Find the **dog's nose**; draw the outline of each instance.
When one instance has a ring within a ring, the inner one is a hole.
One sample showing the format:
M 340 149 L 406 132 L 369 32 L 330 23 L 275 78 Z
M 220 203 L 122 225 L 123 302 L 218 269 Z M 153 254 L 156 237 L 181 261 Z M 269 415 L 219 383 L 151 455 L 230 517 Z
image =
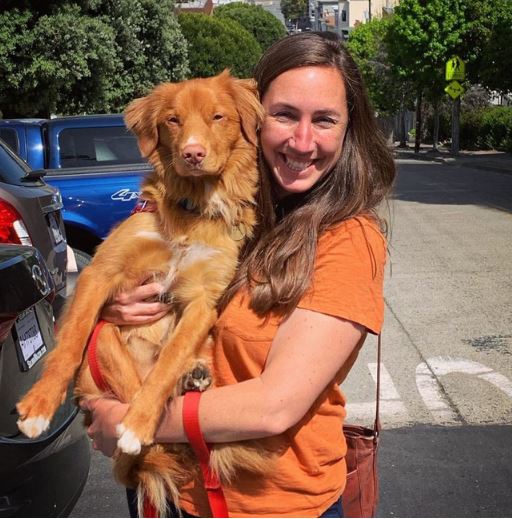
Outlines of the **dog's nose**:
M 189 144 L 183 148 L 182 152 L 182 156 L 185 161 L 189 164 L 194 166 L 200 164 L 204 159 L 206 155 L 206 149 L 202 146 L 198 144 Z

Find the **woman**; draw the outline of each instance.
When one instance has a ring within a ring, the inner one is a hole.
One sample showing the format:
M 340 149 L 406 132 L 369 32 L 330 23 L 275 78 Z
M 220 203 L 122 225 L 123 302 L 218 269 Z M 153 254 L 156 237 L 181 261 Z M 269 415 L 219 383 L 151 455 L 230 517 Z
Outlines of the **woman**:
M 316 33 L 303 33 L 282 39 L 267 50 L 254 72 L 267 116 L 261 129 L 261 187 L 259 195 L 259 225 L 255 235 L 242 254 L 239 269 L 222 302 L 220 316 L 213 332 L 215 341 L 213 369 L 217 387 L 203 394 L 199 416 L 201 426 L 207 442 L 222 442 L 275 436 L 283 451 L 275 468 L 263 477 L 242 476 L 224 489 L 231 516 L 342 517 L 341 497 L 346 480 L 345 443 L 342 432 L 345 400 L 339 389 L 354 362 L 368 332 L 379 334 L 383 319 L 383 274 L 387 247 L 374 212 L 391 187 L 394 176 L 393 160 L 376 126 L 359 71 L 341 43 Z M 149 322 L 167 310 L 158 303 L 144 303 L 145 298 L 159 292 L 159 286 L 148 285 L 121 296 L 105 309 L 103 317 L 118 323 Z M 95 418 L 89 432 L 98 448 L 110 456 L 115 448 L 115 427 L 126 411 L 127 405 L 111 400 L 102 399 L 87 403 Z M 157 434 L 157 442 L 186 442 L 181 419 L 182 398 L 175 398 L 168 407 Z M 180 506 L 186 514 L 205 516 L 209 510 L 200 481 L 184 487 Z

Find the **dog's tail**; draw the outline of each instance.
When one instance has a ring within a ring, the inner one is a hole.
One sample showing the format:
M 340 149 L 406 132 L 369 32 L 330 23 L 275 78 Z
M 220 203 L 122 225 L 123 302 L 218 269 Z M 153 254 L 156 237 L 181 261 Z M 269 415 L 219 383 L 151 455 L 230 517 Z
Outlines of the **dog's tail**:
M 255 475 L 260 475 L 267 474 L 271 470 L 276 457 L 276 452 L 266 449 L 256 440 L 251 440 L 238 443 L 215 444 L 210 455 L 210 466 L 213 472 L 217 474 L 222 483 L 231 483 L 239 470 L 247 471 Z
M 158 517 L 166 517 L 168 501 L 171 501 L 179 510 L 179 490 L 182 485 L 192 478 L 191 470 L 186 468 L 195 466 L 188 458 L 186 453 L 179 450 L 172 453 L 161 445 L 154 445 L 142 449 L 141 454 L 136 457 L 120 453 L 116 458 L 114 465 L 114 475 L 120 483 L 130 488 L 135 488 L 137 492 L 138 517 L 144 517 L 144 505 L 148 502 L 153 506 Z

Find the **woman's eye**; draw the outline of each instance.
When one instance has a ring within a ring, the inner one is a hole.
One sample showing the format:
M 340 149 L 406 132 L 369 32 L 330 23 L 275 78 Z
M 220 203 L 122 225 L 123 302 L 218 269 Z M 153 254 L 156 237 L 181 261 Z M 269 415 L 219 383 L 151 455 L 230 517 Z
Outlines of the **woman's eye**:
M 289 112 L 278 112 L 272 115 L 278 121 L 283 121 L 281 122 L 293 120 L 293 114 Z
M 179 118 L 175 116 L 171 116 L 169 117 L 168 117 L 167 121 L 169 124 L 173 124 L 175 125 L 179 124 Z
M 329 128 L 337 124 L 337 120 L 333 118 L 329 117 L 320 117 L 314 121 L 317 125 L 323 128 Z
M 213 120 L 218 121 L 222 120 L 225 117 L 221 114 L 216 114 L 213 116 Z

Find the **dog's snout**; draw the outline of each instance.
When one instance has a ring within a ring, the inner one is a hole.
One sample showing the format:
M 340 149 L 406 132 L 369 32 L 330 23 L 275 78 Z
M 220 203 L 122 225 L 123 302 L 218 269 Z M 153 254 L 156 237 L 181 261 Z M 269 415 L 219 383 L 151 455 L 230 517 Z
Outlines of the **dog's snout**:
M 189 144 L 183 148 L 182 153 L 183 158 L 188 164 L 193 165 L 198 165 L 203 161 L 206 156 L 206 149 L 202 145 L 198 144 Z

